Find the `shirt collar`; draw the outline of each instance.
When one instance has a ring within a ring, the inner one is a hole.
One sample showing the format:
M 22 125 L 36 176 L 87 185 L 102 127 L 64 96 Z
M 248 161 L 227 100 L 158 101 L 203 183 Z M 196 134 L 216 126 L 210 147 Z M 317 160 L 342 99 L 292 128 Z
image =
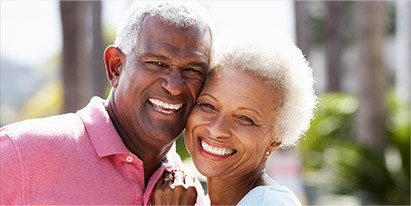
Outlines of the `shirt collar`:
M 122 141 L 113 124 L 111 121 L 107 111 L 104 105 L 106 101 L 98 97 L 93 97 L 85 108 L 81 109 L 77 113 L 83 121 L 85 128 L 90 138 L 95 150 L 99 157 L 103 157 L 115 154 L 128 154 L 130 153 Z
M 119 154 L 130 154 L 131 152 L 127 149 L 118 133 L 117 132 L 111 120 L 105 107 L 106 100 L 104 100 L 99 97 L 93 97 L 87 106 L 77 112 L 84 124 L 87 132 L 95 149 L 95 150 L 99 157 L 105 157 L 110 155 Z M 161 167 L 170 168 L 175 167 L 178 160 L 182 161 L 176 152 L 176 143 L 174 142 L 169 152 L 167 153 L 166 158 L 161 165 Z

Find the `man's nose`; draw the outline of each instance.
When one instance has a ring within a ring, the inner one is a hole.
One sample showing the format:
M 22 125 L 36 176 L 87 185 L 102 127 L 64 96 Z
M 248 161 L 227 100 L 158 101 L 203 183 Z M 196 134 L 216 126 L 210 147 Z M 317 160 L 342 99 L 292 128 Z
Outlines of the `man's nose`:
M 176 96 L 181 94 L 184 93 L 185 87 L 185 86 L 181 72 L 181 69 L 179 68 L 172 68 L 174 67 L 170 68 L 170 72 L 168 73 L 166 78 L 162 85 L 171 95 Z

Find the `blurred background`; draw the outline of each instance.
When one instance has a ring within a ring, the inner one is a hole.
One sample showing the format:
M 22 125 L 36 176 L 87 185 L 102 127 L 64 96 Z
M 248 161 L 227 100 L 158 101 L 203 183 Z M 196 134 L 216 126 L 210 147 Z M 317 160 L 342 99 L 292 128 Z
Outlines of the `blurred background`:
M 372 2 L 332 1 L 200 1 L 208 10 L 216 25 L 218 41 L 255 37 L 270 38 L 279 34 L 291 37 L 302 50 L 312 66 L 317 81 L 315 88 L 320 98 L 318 108 L 310 129 L 296 147 L 275 152 L 268 161 L 267 173 L 278 182 L 291 188 L 304 204 L 311 205 L 410 205 L 410 141 L 411 1 Z M 106 46 L 113 43 L 117 25 L 131 1 L 0 1 L 1 17 L 0 126 L 22 120 L 75 111 L 85 106 L 93 95 L 106 97 L 110 89 L 105 74 L 102 57 L 102 52 Z M 187 164 L 193 167 L 181 137 L 177 142 L 177 149 Z

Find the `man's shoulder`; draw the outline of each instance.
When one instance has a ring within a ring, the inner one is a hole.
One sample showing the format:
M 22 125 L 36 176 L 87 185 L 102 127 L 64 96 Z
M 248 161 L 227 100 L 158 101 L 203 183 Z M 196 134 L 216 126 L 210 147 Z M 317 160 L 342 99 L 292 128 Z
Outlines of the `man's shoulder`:
M 69 113 L 67 114 L 59 115 L 36 119 L 32 119 L 14 123 L 0 128 L 0 137 L 3 141 L 4 137 L 12 141 L 11 142 L 22 147 L 26 147 L 28 146 L 33 147 L 37 146 L 44 147 L 48 145 L 48 144 L 53 145 L 76 141 L 80 137 L 84 135 L 85 131 L 84 126 L 80 118 L 77 114 L 73 113 Z

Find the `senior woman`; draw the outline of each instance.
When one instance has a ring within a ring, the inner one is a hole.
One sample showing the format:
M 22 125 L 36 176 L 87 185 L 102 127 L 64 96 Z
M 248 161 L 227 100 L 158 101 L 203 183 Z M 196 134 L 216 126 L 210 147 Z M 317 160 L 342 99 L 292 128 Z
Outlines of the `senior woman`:
M 280 147 L 286 147 L 293 146 L 308 127 L 316 104 L 316 97 L 314 93 L 312 71 L 300 50 L 290 41 L 285 40 L 264 46 L 242 45 L 229 48 L 217 53 L 213 66 L 202 91 L 199 96 L 196 104 L 188 117 L 185 136 L 186 146 L 198 171 L 207 177 L 208 193 L 211 205 L 302 205 L 291 190 L 278 184 L 265 173 L 266 161 L 273 151 Z

